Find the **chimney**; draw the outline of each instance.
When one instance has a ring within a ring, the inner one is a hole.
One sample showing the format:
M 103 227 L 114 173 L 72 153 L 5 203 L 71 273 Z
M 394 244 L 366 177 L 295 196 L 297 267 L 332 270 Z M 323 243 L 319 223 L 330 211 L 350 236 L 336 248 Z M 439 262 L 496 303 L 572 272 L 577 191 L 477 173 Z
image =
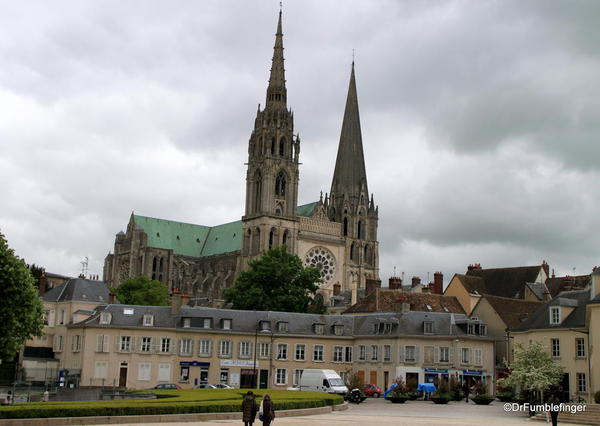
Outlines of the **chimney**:
M 116 298 L 116 294 L 112 292 L 109 292 L 109 301 L 108 299 L 109 304 L 115 304 L 117 303 Z
M 45 292 L 47 288 L 47 278 L 45 272 L 42 272 L 42 273 L 39 280 L 39 296 L 42 296 Z
M 180 308 L 182 304 L 182 296 L 177 288 L 174 288 L 171 297 L 171 315 L 177 315 L 179 312 Z
M 481 270 L 482 268 L 479 262 L 475 264 L 470 264 L 468 267 L 468 271 L 477 270 Z
M 546 276 L 546 278 L 550 277 L 549 264 L 544 260 L 543 260 L 541 265 L 545 272 Z
M 339 283 L 335 283 L 333 286 L 333 295 L 335 296 L 339 296 L 341 292 L 341 285 Z
M 421 284 L 421 278 L 417 276 L 413 276 L 412 278 L 411 287 L 413 288 Z
M 397 277 L 390 277 L 389 279 L 389 283 L 388 285 L 389 289 L 401 289 L 402 287 L 402 279 Z
M 443 274 L 439 271 L 434 273 L 434 280 L 432 285 L 430 285 L 430 293 L 437 294 L 442 294 L 443 292 Z
M 593 271 L 591 274 L 590 298 L 593 298 L 597 296 L 600 292 L 600 268 L 596 267 L 594 267 Z
M 369 295 L 370 293 L 376 289 L 381 287 L 381 280 L 379 280 L 375 278 L 366 278 L 365 291 L 365 297 Z
M 187 293 L 185 293 L 181 295 L 181 306 L 185 306 L 189 305 L 189 303 L 192 297 L 192 295 Z

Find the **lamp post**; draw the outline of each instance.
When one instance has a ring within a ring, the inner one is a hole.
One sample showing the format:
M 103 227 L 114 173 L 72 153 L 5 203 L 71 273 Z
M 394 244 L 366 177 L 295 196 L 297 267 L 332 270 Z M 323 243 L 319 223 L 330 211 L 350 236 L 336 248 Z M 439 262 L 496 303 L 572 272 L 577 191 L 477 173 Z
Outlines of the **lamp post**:
M 253 387 L 258 390 L 258 378 L 256 365 L 257 361 L 257 353 L 258 339 L 258 335 L 259 331 L 263 333 L 271 333 L 270 327 L 264 327 L 260 326 L 266 322 L 261 320 L 258 323 L 255 329 L 254 355 L 253 368 Z

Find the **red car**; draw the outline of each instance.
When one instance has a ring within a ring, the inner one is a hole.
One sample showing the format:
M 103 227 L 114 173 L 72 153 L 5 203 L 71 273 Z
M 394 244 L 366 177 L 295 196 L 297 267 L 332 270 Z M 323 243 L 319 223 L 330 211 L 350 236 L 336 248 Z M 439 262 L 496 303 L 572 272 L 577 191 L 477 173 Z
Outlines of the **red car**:
M 376 398 L 377 398 L 382 394 L 381 390 L 378 386 L 371 384 L 367 384 L 363 386 L 363 391 L 366 396 L 370 396 Z

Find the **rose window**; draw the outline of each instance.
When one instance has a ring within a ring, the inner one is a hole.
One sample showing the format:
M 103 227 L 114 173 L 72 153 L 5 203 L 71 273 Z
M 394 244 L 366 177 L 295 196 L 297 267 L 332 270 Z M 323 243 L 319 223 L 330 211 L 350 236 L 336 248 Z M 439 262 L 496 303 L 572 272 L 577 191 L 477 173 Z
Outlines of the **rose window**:
M 304 260 L 304 265 L 307 266 L 314 267 L 320 270 L 323 285 L 327 283 L 334 277 L 336 264 L 334 255 L 327 249 L 323 247 L 315 247 L 308 252 Z

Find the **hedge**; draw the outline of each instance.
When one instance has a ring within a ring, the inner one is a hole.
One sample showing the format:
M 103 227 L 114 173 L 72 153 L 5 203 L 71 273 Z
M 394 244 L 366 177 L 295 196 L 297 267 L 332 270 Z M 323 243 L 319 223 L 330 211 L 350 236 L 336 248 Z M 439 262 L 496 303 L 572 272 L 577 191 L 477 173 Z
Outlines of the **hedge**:
M 228 412 L 240 412 L 242 398 L 246 391 L 235 390 L 199 389 L 197 390 L 173 390 L 152 392 L 161 398 L 146 400 L 90 401 L 61 401 L 41 403 L 36 402 L 11 406 L 0 407 L 0 419 L 68 417 L 145 415 Z M 291 391 L 271 391 L 262 389 L 254 391 L 258 402 L 264 394 L 268 393 L 274 401 L 278 410 L 313 408 L 339 404 L 344 400 L 341 396 L 319 393 Z

